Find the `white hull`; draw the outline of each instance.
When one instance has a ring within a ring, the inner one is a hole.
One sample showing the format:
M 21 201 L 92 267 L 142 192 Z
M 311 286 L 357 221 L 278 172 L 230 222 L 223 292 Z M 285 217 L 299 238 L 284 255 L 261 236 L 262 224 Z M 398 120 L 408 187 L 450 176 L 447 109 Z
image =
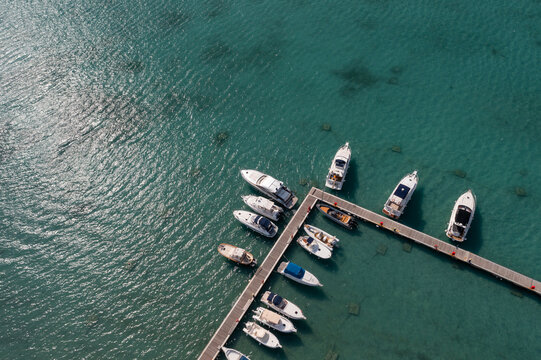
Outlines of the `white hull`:
M 251 337 L 259 343 L 270 348 L 280 348 L 282 347 L 277 337 L 268 330 L 267 330 L 253 322 L 247 322 L 243 330 L 247 335 Z
M 281 297 L 280 296 L 269 291 L 267 291 L 261 296 L 261 301 L 266 305 L 278 312 L 286 316 L 291 319 L 299 320 L 306 319 L 301 309 L 295 304 L 288 300 Z
M 345 178 L 349 167 L 351 156 L 351 151 L 348 141 L 346 144 L 339 148 L 337 152 L 334 157 L 326 179 L 326 187 L 336 190 L 341 190 L 345 181 Z
M 297 331 L 292 322 L 288 319 L 278 314 L 264 308 L 258 307 L 254 312 L 253 319 L 278 331 L 285 333 L 291 333 Z
M 403 178 L 401 180 L 394 189 L 384 206 L 383 213 L 384 213 L 392 218 L 397 219 L 402 215 L 415 190 L 418 183 L 418 179 L 417 170 L 412 173 L 408 174 Z
M 298 200 L 291 190 L 286 187 L 282 182 L 277 180 L 270 176 L 256 170 L 241 170 L 241 175 L 250 185 L 284 206 L 288 209 L 292 209 Z
M 322 242 L 316 239 L 312 238 L 308 236 L 302 236 L 297 239 L 297 243 L 304 249 L 308 252 L 322 259 L 329 259 L 332 255 L 332 251 Z
M 258 213 L 275 221 L 277 221 L 282 213 L 283 209 L 273 203 L 272 201 L 260 196 L 248 195 L 242 197 L 243 201 L 252 209 Z
M 474 216 L 476 204 L 476 197 L 470 189 L 458 198 L 454 205 L 448 226 L 446 230 L 446 235 L 452 240 L 462 242 L 466 239 L 467 232 L 469 231 Z
M 292 280 L 304 285 L 311 286 L 323 286 L 319 281 L 313 274 L 306 270 L 301 268 L 303 270 L 303 274 L 300 278 L 291 274 L 286 271 L 286 268 L 289 262 L 282 262 L 279 266 L 277 270 L 279 273 Z
M 306 223 L 303 227 L 306 234 L 311 237 L 318 240 L 323 243 L 323 245 L 330 249 L 332 251 L 337 244 L 339 240 L 337 237 L 330 234 L 314 226 L 307 224 Z
M 233 214 L 235 218 L 246 226 L 255 231 L 267 237 L 271 238 L 275 236 L 278 230 L 277 226 L 269 220 L 256 214 L 247 211 L 239 210 L 234 210 Z M 263 226 L 259 223 L 265 223 L 269 221 L 268 227 Z
M 222 347 L 222 351 L 223 351 L 225 355 L 227 360 L 239 360 L 243 358 L 244 356 L 244 359 L 250 360 L 247 356 L 243 354 L 239 351 L 231 348 Z

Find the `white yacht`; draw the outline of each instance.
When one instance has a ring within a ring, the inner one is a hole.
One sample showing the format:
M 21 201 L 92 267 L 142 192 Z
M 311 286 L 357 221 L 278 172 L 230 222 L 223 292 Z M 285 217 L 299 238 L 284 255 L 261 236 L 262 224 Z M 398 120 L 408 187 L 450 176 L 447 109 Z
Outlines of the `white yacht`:
M 345 145 L 341 146 L 337 152 L 334 157 L 326 179 L 326 186 L 332 189 L 337 190 L 341 190 L 343 185 L 345 181 L 346 174 L 350 163 L 351 155 L 351 150 L 348 142 L 346 142 Z
M 281 332 L 288 333 L 296 332 L 297 330 L 294 326 L 292 322 L 288 319 L 270 310 L 266 309 L 262 307 L 259 307 L 255 310 L 253 310 L 254 313 L 253 318 L 261 323 Z
M 306 224 L 303 227 L 307 235 L 313 238 L 318 240 L 331 250 L 333 250 L 334 246 L 338 246 L 337 244 L 339 240 L 337 237 L 330 234 L 312 225 Z
M 250 360 L 247 356 L 243 354 L 239 351 L 231 348 L 223 347 L 222 346 L 222 351 L 223 351 L 225 355 L 227 360 Z
M 298 199 L 289 188 L 286 187 L 282 182 L 277 180 L 270 176 L 256 170 L 241 170 L 241 175 L 250 185 L 283 205 L 288 209 L 291 209 L 297 203 Z
M 255 266 L 257 263 L 253 255 L 249 252 L 243 249 L 233 245 L 223 243 L 218 246 L 218 252 L 223 256 L 239 264 L 246 265 Z
M 253 322 L 247 322 L 243 330 L 246 334 L 251 337 L 255 340 L 260 344 L 264 345 L 270 348 L 280 348 L 282 347 L 277 337 L 268 330 L 267 330 Z
M 242 197 L 243 201 L 251 208 L 258 213 L 275 221 L 279 220 L 279 216 L 283 213 L 283 209 L 276 205 L 272 201 L 261 196 L 247 195 Z
M 304 249 L 310 253 L 322 259 L 329 259 L 332 255 L 332 250 L 328 248 L 325 244 L 320 241 L 309 236 L 302 236 L 297 239 L 297 243 Z
M 402 215 L 416 188 L 418 181 L 417 169 L 411 173 L 402 178 L 393 191 L 385 204 L 383 209 L 383 213 L 389 216 L 394 219 L 398 219 Z
M 301 309 L 297 305 L 277 294 L 270 291 L 266 291 L 261 297 L 261 301 L 266 305 L 284 315 L 292 319 L 298 320 L 302 319 L 306 319 Z
M 281 274 L 295 281 L 305 285 L 312 286 L 323 286 L 315 276 L 311 273 L 298 265 L 291 262 L 282 262 L 278 267 L 277 271 Z
M 476 197 L 470 189 L 459 197 L 455 203 L 446 232 L 446 234 L 450 239 L 461 242 L 466 240 L 466 235 L 471 225 L 474 215 L 476 204 Z
M 271 238 L 275 236 L 278 230 L 277 226 L 265 217 L 243 210 L 235 210 L 233 213 L 234 217 L 242 223 L 251 229 L 267 237 Z

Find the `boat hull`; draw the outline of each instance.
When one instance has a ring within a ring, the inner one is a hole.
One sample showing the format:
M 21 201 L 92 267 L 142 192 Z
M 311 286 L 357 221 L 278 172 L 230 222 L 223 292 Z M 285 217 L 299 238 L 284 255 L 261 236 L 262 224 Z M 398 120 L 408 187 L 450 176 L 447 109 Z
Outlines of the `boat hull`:
M 261 216 L 247 211 L 239 210 L 235 210 L 233 213 L 234 217 L 243 224 L 252 230 L 257 232 L 262 235 L 271 238 L 277 234 L 278 228 L 275 224 L 269 221 L 271 225 L 271 229 L 269 230 L 264 229 L 257 224 L 256 224 L 251 220 L 255 217 Z
M 253 322 L 247 322 L 243 330 L 246 334 L 255 340 L 260 344 L 266 346 L 270 348 L 280 348 L 282 347 L 279 341 L 276 336 L 269 331 L 258 325 Z
M 218 246 L 218 251 L 221 255 L 234 262 L 238 264 L 252 266 L 256 266 L 256 261 L 253 255 L 243 249 L 237 247 L 233 245 L 223 243 Z
M 270 291 L 266 291 L 261 298 L 261 302 L 272 309 L 282 314 L 291 319 L 297 320 L 301 320 L 306 319 L 301 309 L 295 304 L 288 300 L 283 298 L 277 294 L 271 293 Z M 281 303 L 277 305 L 272 301 L 278 297 L 282 299 Z
M 418 181 L 417 170 L 403 177 L 394 189 L 384 206 L 383 213 L 390 217 L 394 219 L 398 219 L 402 215 L 416 188 Z
M 278 314 L 264 308 L 260 307 L 253 311 L 255 313 L 252 318 L 262 324 L 283 333 L 290 333 L 297 332 L 297 330 L 294 326 L 292 322 L 288 319 Z M 277 317 L 279 317 L 279 321 L 275 323 L 272 323 L 265 318 L 265 312 L 269 312 L 273 314 Z
M 261 215 L 262 215 L 275 221 L 278 221 L 279 218 L 283 211 L 283 210 L 272 202 L 272 201 L 259 196 L 248 195 L 246 196 L 242 196 L 243 201 L 247 205 L 253 210 Z
M 468 190 L 458 198 L 454 205 L 446 232 L 446 236 L 453 240 L 453 241 L 462 242 L 466 240 L 466 236 L 470 228 L 475 213 L 476 203 L 476 198 L 472 191 Z
M 341 190 L 345 181 L 351 158 L 351 150 L 347 141 L 346 144 L 340 147 L 333 159 L 327 175 L 326 180 L 325 186 L 331 189 L 336 190 Z
M 303 227 L 306 234 L 311 237 L 320 241 L 325 246 L 332 251 L 339 241 L 337 237 L 330 234 L 312 225 L 306 224 Z
M 325 217 L 335 222 L 348 229 L 352 230 L 356 228 L 357 224 L 353 217 L 341 211 L 330 206 L 325 205 L 317 204 L 317 208 L 325 215 Z
M 311 286 L 324 286 L 319 281 L 315 275 L 306 270 L 301 268 L 303 270 L 303 274 L 302 278 L 297 277 L 287 272 L 286 268 L 289 262 L 282 262 L 278 267 L 277 271 L 284 276 L 294 281 L 304 285 Z
M 304 249 L 311 254 L 319 258 L 324 259 L 329 259 L 332 255 L 332 250 L 327 247 L 324 243 L 316 239 L 312 238 L 308 236 L 302 236 L 297 239 L 297 243 Z M 308 244 L 311 238 L 312 242 Z
M 239 360 L 243 359 L 250 360 L 248 357 L 239 351 L 231 348 L 222 347 L 222 351 L 223 351 L 225 356 L 227 360 Z
M 299 199 L 294 195 L 292 191 L 287 188 L 283 183 L 277 180 L 272 177 L 256 170 L 241 170 L 241 175 L 245 181 L 249 183 L 253 187 L 257 190 L 268 196 L 274 200 L 278 202 L 288 209 L 292 209 Z M 289 195 L 284 199 L 278 196 L 269 188 L 259 184 L 263 183 L 266 184 L 274 181 L 280 185 L 280 191 L 283 191 Z

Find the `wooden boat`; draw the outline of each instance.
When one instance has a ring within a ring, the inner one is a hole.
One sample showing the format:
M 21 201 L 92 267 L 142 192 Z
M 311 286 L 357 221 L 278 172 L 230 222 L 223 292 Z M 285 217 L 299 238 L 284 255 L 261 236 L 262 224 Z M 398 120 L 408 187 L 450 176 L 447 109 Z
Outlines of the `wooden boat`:
M 291 333 L 297 331 L 292 322 L 288 319 L 270 310 L 266 309 L 262 307 L 259 307 L 255 310 L 253 310 L 254 314 L 252 317 L 256 320 L 263 324 L 281 332 L 286 333 Z
M 227 360 L 250 360 L 247 356 L 243 354 L 239 351 L 231 348 L 222 347 L 222 351 L 223 351 L 225 355 Z
M 418 181 L 418 177 L 416 169 L 415 171 L 406 175 L 397 185 L 393 191 L 385 204 L 382 212 L 392 218 L 397 219 L 402 215 L 416 188 Z
M 261 298 L 262 303 L 266 305 L 284 315 L 292 319 L 300 320 L 302 319 L 306 319 L 301 309 L 297 305 L 277 294 L 270 291 L 266 291 Z
M 298 199 L 289 188 L 288 188 L 280 181 L 270 176 L 256 170 L 241 170 L 241 176 L 252 186 L 266 195 L 277 201 L 288 209 L 292 209 L 298 200 Z
M 317 204 L 317 208 L 328 218 L 337 223 L 351 230 L 357 227 L 357 223 L 352 216 L 345 213 L 333 207 L 327 205 Z
M 306 234 L 311 237 L 320 241 L 331 250 L 336 246 L 337 248 L 339 240 L 337 237 L 330 234 L 312 225 L 306 224 L 303 227 Z
M 280 348 L 282 347 L 277 337 L 268 330 L 267 330 L 253 322 L 247 322 L 243 330 L 246 334 L 251 337 L 255 340 L 260 344 L 264 345 L 270 348 Z
M 253 255 L 245 250 L 236 246 L 224 243 L 221 243 L 218 247 L 218 252 L 223 256 L 237 263 L 244 265 L 248 265 L 252 266 L 256 265 L 256 261 Z
M 319 281 L 313 274 L 294 263 L 290 262 L 282 262 L 278 267 L 277 272 L 299 283 L 310 286 L 323 286 Z
M 324 244 L 320 241 L 309 236 L 302 236 L 297 239 L 297 243 L 304 249 L 310 253 L 322 259 L 329 259 L 332 255 L 332 250 L 330 249 Z
M 346 144 L 340 147 L 334 157 L 330 168 L 327 176 L 325 185 L 330 188 L 336 190 L 341 190 L 343 185 L 345 181 L 345 177 L 350 163 L 351 155 L 351 151 L 348 141 Z
M 272 201 L 261 196 L 249 195 L 245 195 L 247 196 L 242 196 L 243 201 L 251 208 L 258 213 L 275 221 L 279 220 L 279 216 L 283 213 L 283 209 L 276 205 Z
M 457 199 L 454 206 L 446 232 L 446 235 L 451 239 L 455 241 L 462 242 L 466 239 L 466 235 L 471 225 L 474 216 L 476 205 L 476 198 L 472 191 L 473 190 L 468 190 Z

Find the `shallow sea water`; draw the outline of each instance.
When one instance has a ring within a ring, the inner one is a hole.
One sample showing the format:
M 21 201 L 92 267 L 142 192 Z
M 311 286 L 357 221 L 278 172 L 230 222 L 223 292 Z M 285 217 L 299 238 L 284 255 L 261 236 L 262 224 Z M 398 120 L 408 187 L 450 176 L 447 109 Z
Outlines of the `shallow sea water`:
M 403 174 L 418 169 L 420 184 L 401 222 L 442 239 L 454 200 L 469 187 L 477 194 L 478 208 L 465 248 L 536 279 L 541 279 L 540 211 L 541 197 L 537 179 L 541 171 L 541 71 L 541 3 L 534 1 L 411 1 L 343 1 L 339 3 L 297 1 L 62 1 L 42 3 L 18 0 L 0 4 L 0 316 L 0 359 L 197 358 L 255 270 L 233 266 L 217 254 L 216 246 L 223 241 L 249 249 L 261 262 L 273 243 L 245 229 L 232 218 L 232 210 L 245 208 L 240 196 L 253 192 L 238 174 L 241 168 L 255 168 L 281 179 L 303 199 L 312 185 L 323 188 L 325 174 L 336 149 L 348 140 L 353 148 L 353 161 L 341 197 L 377 212 Z M 318 261 L 293 244 L 284 256 L 313 272 L 325 286 L 319 289 L 306 289 L 274 274 L 266 285 L 302 307 L 307 316 L 296 335 L 278 335 L 285 349 L 278 351 L 263 349 L 237 329 L 228 344 L 256 359 L 329 359 L 336 353 L 340 359 L 538 359 L 541 355 L 538 297 L 415 245 L 405 252 L 404 240 L 364 224 L 355 232 L 343 231 L 314 212 L 308 221 L 339 236 L 342 245 L 328 262 Z M 360 308 L 358 315 L 348 313 L 349 306 Z

